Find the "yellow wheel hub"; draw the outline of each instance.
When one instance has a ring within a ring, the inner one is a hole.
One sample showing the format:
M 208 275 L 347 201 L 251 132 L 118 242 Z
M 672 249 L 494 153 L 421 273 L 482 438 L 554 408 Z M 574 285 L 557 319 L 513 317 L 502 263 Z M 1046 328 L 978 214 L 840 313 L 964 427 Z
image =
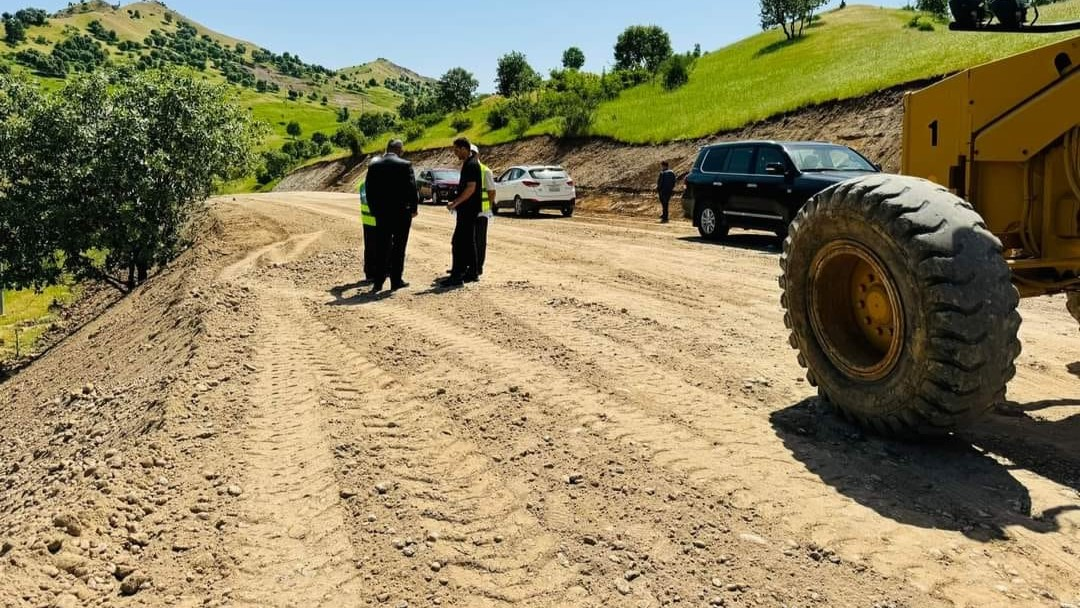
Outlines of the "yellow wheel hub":
M 889 374 L 899 360 L 903 343 L 903 320 L 902 307 L 894 281 L 878 258 L 867 247 L 852 241 L 833 241 L 819 252 L 811 266 L 810 287 L 810 308 L 812 328 L 828 358 L 848 376 L 856 380 L 875 381 Z

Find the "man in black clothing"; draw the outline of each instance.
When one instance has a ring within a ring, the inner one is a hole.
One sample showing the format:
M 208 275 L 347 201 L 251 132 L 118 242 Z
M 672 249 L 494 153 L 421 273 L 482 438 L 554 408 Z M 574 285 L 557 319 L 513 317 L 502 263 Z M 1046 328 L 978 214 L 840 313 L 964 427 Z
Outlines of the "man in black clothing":
M 396 139 L 389 142 L 386 154 L 369 165 L 366 181 L 366 193 L 369 206 L 376 221 L 376 232 L 377 236 L 375 273 L 371 295 L 380 292 L 386 279 L 390 278 L 393 292 L 409 286 L 403 279 L 406 251 L 412 220 L 418 213 L 419 201 L 412 164 L 401 157 L 404 143 Z
M 658 176 L 657 189 L 662 208 L 662 215 L 660 219 L 663 224 L 669 222 L 669 206 L 675 190 L 677 179 L 676 174 L 670 168 L 668 161 L 662 161 L 661 166 L 662 170 Z
M 482 209 L 482 190 L 483 176 L 479 161 L 471 149 L 471 144 L 467 138 L 459 138 L 454 143 L 454 153 L 463 163 L 457 197 L 448 204 L 448 209 L 456 214 L 456 223 L 452 243 L 453 261 L 451 275 L 440 283 L 447 288 L 478 281 L 478 269 L 476 239 L 476 220 Z

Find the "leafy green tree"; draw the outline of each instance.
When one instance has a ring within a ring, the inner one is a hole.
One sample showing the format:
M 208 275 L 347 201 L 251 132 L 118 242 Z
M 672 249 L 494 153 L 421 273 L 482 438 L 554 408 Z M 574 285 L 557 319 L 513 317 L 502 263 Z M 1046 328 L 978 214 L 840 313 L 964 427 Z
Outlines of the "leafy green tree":
M 414 96 L 408 95 L 398 109 L 398 114 L 401 119 L 406 121 L 411 120 L 417 117 L 417 102 Z
M 5 41 L 11 45 L 16 45 L 26 40 L 26 26 L 20 19 L 9 13 L 3 13 L 2 18 L 5 31 Z
M 562 64 L 565 69 L 581 70 L 585 64 L 586 58 L 583 51 L 577 47 L 569 47 L 564 53 L 562 59 Z
M 760 20 L 762 29 L 767 30 L 779 25 L 788 40 L 793 40 L 802 36 L 806 26 L 812 22 L 815 11 L 826 4 L 826 0 L 760 0 Z
M 312 134 L 311 139 L 315 144 L 320 146 L 330 140 L 329 139 L 328 136 L 321 132 L 316 132 Z
M 365 139 L 358 129 L 350 125 L 339 128 L 332 139 L 332 143 L 338 147 L 350 150 L 351 154 L 353 158 L 360 158 L 363 154 L 363 147 L 365 143 Z
M 356 126 L 365 137 L 371 138 L 388 131 L 394 128 L 396 122 L 393 115 L 386 112 L 373 111 L 363 112 L 356 122 Z
M 474 75 L 463 68 L 457 67 L 449 70 L 439 80 L 437 86 L 437 97 L 440 105 L 447 111 L 460 111 L 469 108 L 479 84 Z
M 302 127 L 298 122 L 294 121 L 290 121 L 286 127 L 286 132 L 290 137 L 297 138 L 302 134 Z
M 230 102 L 234 90 L 224 85 L 214 85 L 179 72 L 130 73 L 121 78 L 103 71 L 73 81 L 55 95 L 45 95 L 32 85 L 0 79 L 0 201 L 0 261 L 7 269 L 7 280 L 17 286 L 40 286 L 56 281 L 64 271 L 79 277 L 96 276 L 127 290 L 143 282 L 153 269 L 169 262 L 184 249 L 206 209 L 205 202 L 216 184 L 249 173 L 254 161 L 253 151 L 265 130 L 252 121 L 248 112 Z M 92 251 L 107 252 L 103 263 L 86 255 Z
M 537 89 L 541 83 L 541 77 L 529 64 L 525 55 L 516 51 L 500 57 L 497 64 L 497 90 L 501 96 L 510 97 L 531 92 Z
M 931 13 L 939 17 L 946 18 L 949 14 L 949 5 L 948 0 L 916 0 L 915 7 L 918 10 Z
M 32 8 L 20 9 L 15 13 L 15 17 L 27 27 L 44 26 L 48 24 L 48 12 L 42 9 Z
M 663 81 L 663 86 L 668 90 L 674 90 L 688 83 L 694 56 L 693 54 L 680 54 L 672 56 L 662 67 L 661 70 Z
M 644 69 L 654 73 L 673 53 L 669 35 L 660 26 L 632 26 L 628 28 L 619 36 L 615 46 L 616 68 L 620 70 L 637 70 Z

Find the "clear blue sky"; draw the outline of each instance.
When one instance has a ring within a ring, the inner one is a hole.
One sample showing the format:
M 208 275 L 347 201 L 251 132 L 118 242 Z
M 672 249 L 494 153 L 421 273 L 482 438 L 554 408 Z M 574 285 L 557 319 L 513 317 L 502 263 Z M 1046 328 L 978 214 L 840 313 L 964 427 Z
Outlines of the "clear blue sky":
M 307 0 L 300 2 L 257 0 L 167 0 L 167 6 L 221 33 L 251 41 L 279 53 L 287 51 L 298 54 L 306 61 L 337 69 L 383 57 L 427 76 L 438 77 L 451 67 L 463 66 L 478 77 L 481 92 L 493 91 L 496 58 L 513 50 L 524 52 L 533 66 L 543 73 L 560 65 L 562 52 L 571 45 L 583 48 L 587 58 L 586 69 L 598 71 L 612 63 L 613 45 L 619 33 L 631 24 L 657 24 L 670 34 L 676 51 L 690 51 L 697 42 L 706 51 L 714 50 L 758 31 L 758 2 L 749 0 L 547 0 L 543 2 L 479 0 L 473 2 L 369 0 Z M 34 5 L 52 11 L 68 5 L 66 0 L 0 0 L 3 12 Z M 896 6 L 907 4 L 907 0 L 871 0 L 866 3 Z

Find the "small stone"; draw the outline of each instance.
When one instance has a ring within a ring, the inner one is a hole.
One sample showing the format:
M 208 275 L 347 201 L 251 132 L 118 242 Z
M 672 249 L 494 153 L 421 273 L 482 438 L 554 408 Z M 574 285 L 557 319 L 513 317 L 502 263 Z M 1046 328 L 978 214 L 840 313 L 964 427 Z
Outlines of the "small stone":
M 375 489 L 378 494 L 384 495 L 390 492 L 393 487 L 393 484 L 386 482 L 380 482 L 375 485 Z
M 339 492 L 339 496 L 343 499 L 347 500 L 353 498 L 359 494 L 355 490 L 349 489 L 344 489 Z
M 390 593 L 382 592 L 384 593 L 379 593 L 376 598 L 380 603 L 384 603 L 388 601 L 390 597 Z
M 748 533 L 740 534 L 740 539 L 744 541 L 749 542 L 760 545 L 768 545 L 768 541 L 760 536 L 753 534 Z
M 437 573 L 437 572 L 441 571 L 442 567 L 443 567 L 441 563 L 437 561 L 430 563 L 430 567 L 432 571 Z
M 64 530 L 69 535 L 73 537 L 80 537 L 82 534 L 82 525 L 76 518 L 68 514 L 62 514 L 54 517 L 53 522 L 54 527 Z
M 618 592 L 623 595 L 628 595 L 632 592 L 632 588 L 630 584 L 625 580 L 616 580 L 615 586 Z
M 193 548 L 193 544 L 190 541 L 178 540 L 172 544 L 172 550 L 176 552 L 185 552 L 189 551 Z
M 53 538 L 48 541 L 46 545 L 47 550 L 52 554 L 58 553 L 63 547 L 63 540 L 59 538 Z
M 435 543 L 439 541 L 440 537 L 438 533 L 433 531 L 429 531 L 426 536 L 426 541 L 430 543 Z
M 709 601 L 709 605 L 715 607 L 722 607 L 726 606 L 726 600 L 722 597 L 717 596 L 710 599 Z
M 714 587 L 721 588 L 724 586 L 722 580 L 718 578 L 712 578 L 711 583 Z
M 568 476 L 567 479 L 567 483 L 571 485 L 577 485 L 583 483 L 585 479 L 584 475 L 575 473 Z
M 395 605 L 395 608 L 409 608 L 409 604 L 406 600 L 402 600 Z
M 403 539 L 395 539 L 392 544 L 395 549 L 400 550 L 404 549 L 407 545 Z
M 65 593 L 58 596 L 57 597 L 52 604 L 52 608 L 80 608 L 83 604 L 78 597 Z
M 137 570 L 134 566 L 127 564 L 117 564 L 114 568 L 113 575 L 118 581 L 122 581 Z
M 414 557 L 416 553 L 415 547 L 411 545 L 404 547 L 402 552 L 405 557 Z
M 695 540 L 691 542 L 695 548 L 702 549 L 706 549 L 707 545 L 704 541 L 700 540 Z
M 109 468 L 115 469 L 119 469 L 123 468 L 124 464 L 123 458 L 119 456 L 115 456 L 109 459 L 108 459 L 106 463 Z
M 231 496 L 235 497 L 239 497 L 243 492 L 239 486 L 233 485 L 227 488 L 227 493 Z
M 594 538 L 590 536 L 587 536 L 582 539 L 582 541 L 584 544 L 589 546 L 593 546 L 597 545 L 598 541 Z
M 50 565 L 47 565 L 42 568 L 42 572 L 47 576 L 51 578 L 55 578 L 60 575 L 60 570 L 54 566 Z
M 128 596 L 134 595 L 144 588 L 151 584 L 151 578 L 142 572 L 136 571 L 125 578 L 122 582 L 120 588 L 121 595 Z
M 377 517 L 373 514 L 368 514 L 366 518 L 367 522 L 369 523 L 373 523 L 377 521 Z
M 15 546 L 9 541 L 4 541 L 0 546 L 0 557 L 7 555 Z
M 626 581 L 632 581 L 640 577 L 640 572 L 633 570 L 629 570 L 624 573 L 624 577 Z

